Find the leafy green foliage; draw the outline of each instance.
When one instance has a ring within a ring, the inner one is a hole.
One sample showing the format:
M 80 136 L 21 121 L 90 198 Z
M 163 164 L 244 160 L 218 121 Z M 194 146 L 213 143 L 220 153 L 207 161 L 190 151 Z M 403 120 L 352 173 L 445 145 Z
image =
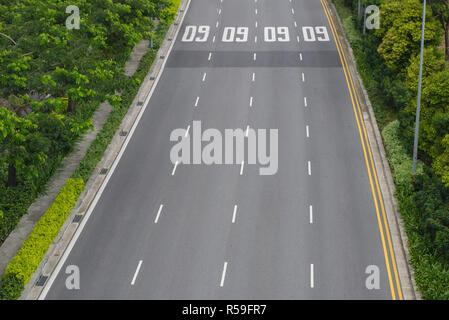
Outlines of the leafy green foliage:
M 154 35 L 154 49 L 147 52 L 140 62 L 138 70 L 131 79 L 120 74 L 115 78 L 113 87 L 120 87 L 123 95 L 119 96 L 112 94 L 106 96 L 114 107 L 106 122 L 89 148 L 79 167 L 72 176 L 70 190 L 78 190 L 73 184 L 81 188 L 87 180 L 103 154 L 119 126 L 141 83 L 150 68 L 171 21 L 163 21 L 159 25 Z M 0 299 L 18 299 L 26 283 L 23 279 L 31 275 L 41 258 L 29 256 L 30 249 L 21 254 L 21 258 L 15 258 L 14 263 L 8 266 L 9 271 L 0 282 Z M 20 217 L 34 198 L 36 193 L 27 192 L 26 185 L 20 185 L 16 188 L 2 189 L 0 184 L 0 208 L 7 208 L 9 220 L 0 218 L 0 237 L 4 237 L 15 225 Z M 57 227 L 58 223 L 63 223 L 66 219 L 54 219 L 41 230 L 51 231 L 34 243 L 42 243 L 54 240 L 53 231 L 59 230 L 62 224 Z M 64 125 L 64 121 L 68 117 L 56 118 L 43 117 L 47 123 L 40 126 L 49 130 Z M 39 178 L 45 182 L 52 173 L 44 170 L 56 168 L 56 164 L 51 164 L 41 170 Z M 94 109 L 87 104 L 81 119 L 87 119 Z M 65 196 L 59 199 L 72 199 L 71 193 L 64 192 Z M 65 131 L 61 129 L 54 132 L 54 139 Z M 20 199 L 12 211 L 11 204 L 14 199 Z M 0 180 L 4 171 L 1 166 L 5 164 L 0 161 Z M 33 248 L 33 252 L 39 252 L 31 244 L 28 248 Z M 55 159 L 58 164 L 60 159 L 49 158 L 50 162 Z M 98 69 L 97 72 L 104 72 L 104 69 Z M 37 185 L 43 185 L 42 181 Z M 49 214 L 50 208 L 45 214 Z M 39 244 L 38 248 L 44 248 Z M 65 187 L 69 188 L 67 182 Z M 44 106 L 39 106 L 47 110 Z M 60 113 L 55 113 L 60 117 Z M 75 194 L 72 195 L 75 200 Z
M 355 55 L 358 70 L 370 97 L 382 135 L 396 186 L 395 194 L 408 237 L 411 261 L 415 270 L 415 279 L 424 299 L 449 299 L 449 156 L 448 96 L 449 92 L 448 73 L 441 50 L 437 48 L 441 31 L 434 30 L 435 21 L 428 16 L 426 27 L 430 25 L 430 33 L 426 32 L 426 47 L 424 53 L 423 80 L 419 154 L 417 174 L 412 176 L 412 153 L 419 65 L 419 37 L 412 29 L 420 31 L 422 6 L 418 1 L 382 1 L 381 12 L 381 29 L 362 35 L 357 27 L 360 22 L 353 1 L 350 6 L 344 7 L 345 0 L 333 0 L 342 19 L 344 28 Z
M 12 299 L 17 299 L 21 291 L 31 277 L 46 253 L 51 243 L 58 234 L 60 229 L 69 215 L 84 187 L 84 181 L 81 179 L 69 179 L 60 191 L 55 200 L 36 225 L 26 241 L 23 243 L 21 248 L 5 270 L 5 274 L 2 280 L 0 291 L 3 298 Z
M 439 21 L 443 30 L 445 35 L 444 38 L 445 52 L 446 60 L 449 60 L 449 0 L 429 0 L 430 5 L 435 19 Z
M 382 15 L 382 27 L 378 29 L 375 33 L 382 41 L 378 49 L 378 51 L 384 59 L 386 66 L 390 69 L 399 73 L 407 68 L 411 56 L 419 51 L 421 37 L 422 15 L 422 5 L 419 0 L 394 0 L 392 1 L 384 1 L 380 8 Z M 429 10 L 426 15 L 426 25 L 425 40 L 427 45 L 435 45 L 439 44 L 441 34 L 441 30 L 437 21 L 433 19 Z
M 5 216 L 0 221 L 0 242 L 1 244 L 39 193 L 45 190 L 45 185 L 64 157 L 83 133 L 92 128 L 91 117 L 99 105 L 106 99 L 122 113 L 126 110 L 124 98 L 115 92 L 126 95 L 128 89 L 123 86 L 126 77 L 122 74 L 124 65 L 133 46 L 142 39 L 148 37 L 155 27 L 152 18 L 164 18 L 168 10 L 177 11 L 170 0 L 136 0 L 130 1 L 78 0 L 74 1 L 58 0 L 43 1 L 39 0 L 12 0 L 0 3 L 0 77 L 0 135 L 0 208 Z M 79 6 L 81 22 L 79 30 L 66 28 L 65 22 L 69 15 L 64 11 L 69 4 Z
M 29 120 L 17 116 L 6 108 L 0 107 L 0 137 L 3 141 L 0 145 L 0 153 L 10 167 L 21 170 L 28 177 L 32 177 L 38 175 L 38 168 L 46 159 L 45 153 L 48 149 L 48 142 L 37 130 L 37 125 Z
M 384 140 L 384 144 L 388 154 L 388 159 L 392 169 L 396 188 L 395 195 L 398 201 L 402 219 L 404 220 L 409 240 L 409 250 L 415 270 L 415 279 L 425 299 L 449 299 L 449 253 L 448 249 L 449 225 L 449 208 L 447 204 L 447 191 L 441 183 L 425 166 L 422 162 L 418 162 L 417 175 L 411 176 L 412 159 L 402 144 L 399 122 L 395 120 L 385 127 L 382 133 Z

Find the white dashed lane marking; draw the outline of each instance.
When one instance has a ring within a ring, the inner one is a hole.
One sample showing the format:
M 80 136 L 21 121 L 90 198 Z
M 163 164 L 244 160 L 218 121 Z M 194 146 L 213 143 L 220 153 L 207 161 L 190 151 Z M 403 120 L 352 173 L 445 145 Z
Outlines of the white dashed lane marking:
M 310 224 L 313 224 L 313 208 L 311 204 L 309 207 L 309 220 Z
M 237 210 L 237 205 L 234 206 L 234 207 L 232 219 L 232 223 L 235 223 Z
M 179 161 L 176 161 L 176 162 L 173 169 L 172 173 L 172 177 L 174 175 L 177 167 L 179 163 Z
M 222 270 L 222 275 L 220 283 L 220 287 L 223 287 L 224 285 L 225 278 L 227 269 L 228 262 L 224 262 L 223 271 Z
M 132 280 L 131 285 L 134 285 L 141 266 L 143 261 L 141 259 L 138 264 L 137 268 L 135 272 Z
M 164 205 L 162 204 L 161 204 L 157 213 L 154 223 L 155 223 L 157 224 L 161 213 Z
M 312 263 L 310 266 L 310 287 L 313 288 L 314 288 L 314 266 Z

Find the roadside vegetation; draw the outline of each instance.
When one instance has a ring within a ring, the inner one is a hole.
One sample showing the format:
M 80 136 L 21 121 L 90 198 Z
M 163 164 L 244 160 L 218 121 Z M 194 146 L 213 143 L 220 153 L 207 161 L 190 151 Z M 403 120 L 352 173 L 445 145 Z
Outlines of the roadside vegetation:
M 0 6 L 0 70 L 4 71 L 0 75 L 0 244 L 4 241 L 39 194 L 44 191 L 47 183 L 60 164 L 65 155 L 72 151 L 75 143 L 91 127 L 91 117 L 99 105 L 107 99 L 114 107 L 103 127 L 88 149 L 78 168 L 60 191 L 53 204 L 45 213 L 6 270 L 0 284 L 0 299 L 17 299 L 38 266 L 77 200 L 92 172 L 112 139 L 150 67 L 179 6 L 180 0 L 144 0 L 107 2 L 99 0 L 61 1 L 29 0 L 25 1 L 10 1 Z M 154 45 L 141 60 L 137 72 L 131 77 L 123 76 L 123 67 L 134 45 L 149 37 L 153 38 Z M 68 16 L 64 11 L 68 5 L 77 5 L 80 10 L 81 21 L 79 30 L 66 28 L 65 21 Z M 155 31 L 155 22 L 152 18 L 160 21 Z
M 419 151 L 419 163 L 416 175 L 412 175 L 412 156 L 418 82 L 422 17 L 422 3 L 418 0 L 361 0 L 362 6 L 375 5 L 380 6 L 380 28 L 376 30 L 367 30 L 363 35 L 363 15 L 358 14 L 357 1 L 347 0 L 333 0 L 343 24 L 344 30 L 353 50 L 359 72 L 372 103 L 383 138 L 389 162 L 393 172 L 399 209 L 409 240 L 409 250 L 418 288 L 424 299 L 449 299 L 449 67 L 449 0 L 429 0 L 427 7 L 421 112 Z

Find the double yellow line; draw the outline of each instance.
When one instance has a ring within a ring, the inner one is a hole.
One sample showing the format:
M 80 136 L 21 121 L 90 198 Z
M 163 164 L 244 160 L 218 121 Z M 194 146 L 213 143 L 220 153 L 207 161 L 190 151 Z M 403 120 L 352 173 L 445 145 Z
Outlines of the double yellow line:
M 397 300 L 396 291 L 400 300 L 403 300 L 402 292 L 398 275 L 393 248 L 384 206 L 382 195 L 380 189 L 372 154 L 367 135 L 357 95 L 352 77 L 349 71 L 348 64 L 339 38 L 337 34 L 334 22 L 327 4 L 325 0 L 321 0 L 321 2 L 331 29 L 338 52 L 342 64 L 352 103 L 354 113 L 358 128 L 371 188 L 376 210 L 377 218 L 381 239 L 386 265 L 391 294 L 393 300 Z M 393 282 L 388 253 L 390 251 L 391 262 L 395 280 L 396 290 Z M 379 203 L 382 214 L 382 220 L 379 209 Z M 385 233 L 388 245 L 388 250 L 385 239 Z

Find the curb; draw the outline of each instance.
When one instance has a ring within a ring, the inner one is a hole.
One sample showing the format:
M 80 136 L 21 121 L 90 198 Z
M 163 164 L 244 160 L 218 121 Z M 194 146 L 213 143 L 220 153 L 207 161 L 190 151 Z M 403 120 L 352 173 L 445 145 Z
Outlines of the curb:
M 398 207 L 397 202 L 394 196 L 395 188 L 394 182 L 386 155 L 381 134 L 378 127 L 373 108 L 366 90 L 358 72 L 353 51 L 347 38 L 341 20 L 333 3 L 326 1 L 331 9 L 332 16 L 338 21 L 337 30 L 343 45 L 343 49 L 349 56 L 348 66 L 355 83 L 355 87 L 362 111 L 364 124 L 367 130 L 368 139 L 373 155 L 375 166 L 384 203 L 396 262 L 401 286 L 405 300 L 421 300 L 421 295 L 417 288 L 414 278 L 414 272 L 409 262 L 410 258 L 408 250 L 408 239 L 403 222 L 398 211 Z
M 132 129 L 143 111 L 145 103 L 147 103 L 164 66 L 185 14 L 191 0 L 181 0 L 177 15 L 166 34 L 163 42 L 156 55 L 156 59 L 153 63 L 140 88 L 123 119 L 121 124 L 85 186 L 84 190 L 78 199 L 76 204 L 48 251 L 26 286 L 22 293 L 20 300 L 37 300 L 40 296 L 46 287 L 47 281 L 53 273 L 82 222 L 84 217 L 101 188 L 104 187 L 104 183 L 109 174 L 109 169 L 113 166 L 125 143 L 129 139 L 128 134 Z

